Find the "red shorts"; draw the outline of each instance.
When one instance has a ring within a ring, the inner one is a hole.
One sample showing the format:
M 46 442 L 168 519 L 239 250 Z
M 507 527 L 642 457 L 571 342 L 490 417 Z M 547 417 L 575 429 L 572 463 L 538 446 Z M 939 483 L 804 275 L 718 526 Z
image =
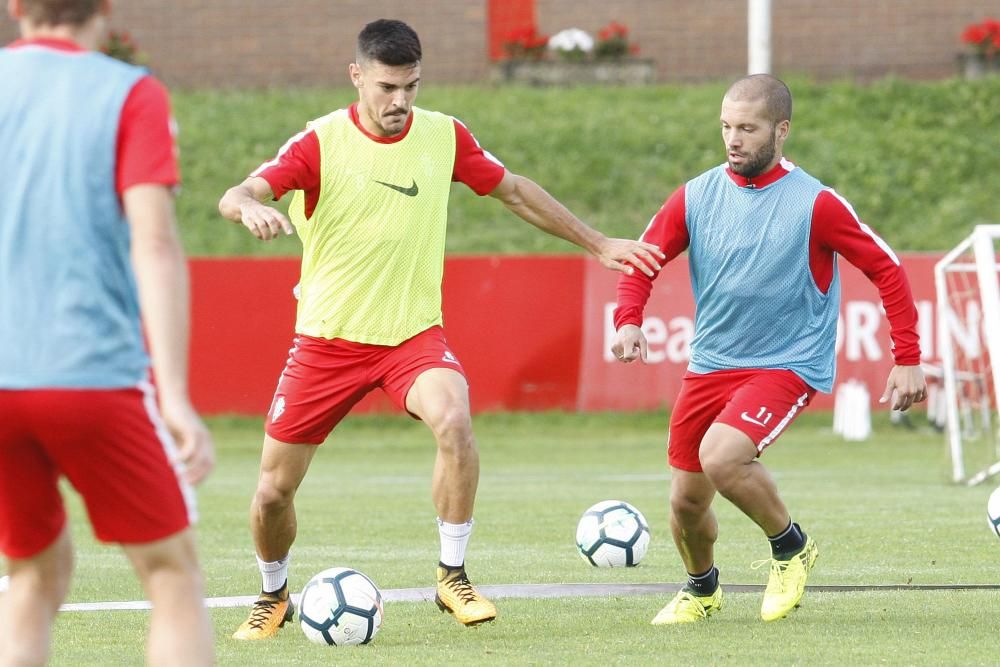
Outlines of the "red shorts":
M 109 390 L 79 389 L 0 390 L 0 550 L 10 558 L 30 558 L 51 545 L 65 527 L 66 515 L 57 482 L 65 476 L 83 498 L 96 537 L 105 542 L 142 544 L 165 538 L 185 529 L 193 518 L 194 498 L 189 486 L 179 479 L 169 460 L 174 455 L 175 445 L 158 414 L 151 385 L 134 388 Z
M 668 443 L 668 458 L 671 466 L 690 472 L 702 472 L 699 453 L 701 443 L 709 427 L 716 422 L 727 424 L 745 433 L 757 445 L 758 455 L 779 436 L 811 400 L 816 392 L 792 371 L 776 369 L 743 369 L 720 371 L 704 374 L 687 372 L 683 378 L 680 392 L 671 415 Z
M 449 368 L 464 375 L 464 369 L 448 347 L 441 326 L 434 326 L 395 346 L 372 345 L 337 339 L 316 338 L 300 334 L 296 335 L 285 369 L 282 373 L 266 420 L 265 431 L 271 437 L 283 443 L 321 444 L 358 401 L 375 388 L 380 388 L 404 411 L 407 393 L 418 376 L 430 368 Z

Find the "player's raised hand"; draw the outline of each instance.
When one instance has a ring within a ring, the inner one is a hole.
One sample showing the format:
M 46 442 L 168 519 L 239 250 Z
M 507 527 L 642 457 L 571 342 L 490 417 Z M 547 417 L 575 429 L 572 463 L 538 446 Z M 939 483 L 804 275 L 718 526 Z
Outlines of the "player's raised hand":
M 897 365 L 892 368 L 888 377 L 885 389 L 878 402 L 885 403 L 896 394 L 892 405 L 892 409 L 906 411 L 913 403 L 922 402 L 927 398 L 927 384 L 920 365 L 906 366 Z
M 595 254 L 604 267 L 619 271 L 632 276 L 636 267 L 651 278 L 662 268 L 661 261 L 665 259 L 663 252 L 655 245 L 649 243 L 627 239 L 613 238 L 604 238 Z
M 160 401 L 161 413 L 168 429 L 178 445 L 177 460 L 170 463 L 181 463 L 184 468 L 185 480 L 192 484 L 197 484 L 204 480 L 215 467 L 215 454 L 213 441 L 210 433 L 198 415 L 187 400 L 167 400 Z
M 611 350 L 617 359 L 624 363 L 630 363 L 640 358 L 645 364 L 647 360 L 647 341 L 640 327 L 630 324 L 625 324 L 617 332 Z
M 274 200 L 270 184 L 261 177 L 251 176 L 240 184 L 228 189 L 219 202 L 219 211 L 223 217 L 243 225 L 260 240 L 270 240 L 279 236 L 282 231 L 287 235 L 293 234 L 293 227 L 284 214 L 262 202 Z
M 266 241 L 276 238 L 282 233 L 290 236 L 293 232 L 293 228 L 286 216 L 276 209 L 265 205 L 257 201 L 247 200 L 240 205 L 240 215 L 242 224 L 259 239 Z

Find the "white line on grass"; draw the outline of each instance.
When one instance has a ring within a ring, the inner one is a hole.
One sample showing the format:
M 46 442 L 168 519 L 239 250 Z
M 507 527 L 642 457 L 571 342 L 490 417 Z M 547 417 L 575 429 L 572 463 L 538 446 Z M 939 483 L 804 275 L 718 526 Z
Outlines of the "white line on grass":
M 681 587 L 681 583 L 621 584 L 591 584 L 569 583 L 565 584 L 535 584 L 478 586 L 484 595 L 495 599 L 518 598 L 612 597 L 630 595 L 671 595 Z M 834 593 L 873 591 L 1000 590 L 1000 584 L 942 585 L 825 585 L 807 586 L 808 591 Z M 141 610 L 152 609 L 149 601 L 122 601 L 117 602 L 69 603 L 61 606 L 61 611 L 84 611 Z M 417 602 L 434 600 L 435 588 L 405 588 L 382 590 L 383 599 L 388 602 Z M 257 598 L 253 596 L 207 597 L 206 608 L 229 608 L 250 607 Z M 728 584 L 725 590 L 735 593 L 758 593 L 764 591 L 764 585 Z M 298 603 L 298 594 L 292 594 L 293 603 Z

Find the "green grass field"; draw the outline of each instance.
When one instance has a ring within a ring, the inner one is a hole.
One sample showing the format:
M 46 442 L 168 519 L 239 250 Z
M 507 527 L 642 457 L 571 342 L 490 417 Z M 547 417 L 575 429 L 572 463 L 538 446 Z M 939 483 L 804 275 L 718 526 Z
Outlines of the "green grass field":
M 647 624 L 668 596 L 499 600 L 500 616 L 494 624 L 467 630 L 439 612 L 433 603 L 387 602 L 385 625 L 370 646 L 331 648 L 312 646 L 295 626 L 285 628 L 275 641 L 246 645 L 227 638 L 246 613 L 244 609 L 213 609 L 220 665 L 393 664 L 581 664 L 870 665 L 996 664 L 995 627 L 1000 605 L 1000 591 L 907 591 L 843 593 L 807 592 L 802 608 L 784 621 L 767 625 L 758 620 L 759 593 L 729 594 L 725 610 L 697 627 L 655 628 Z M 667 528 L 668 477 L 663 448 L 664 414 L 569 414 L 484 414 L 475 420 L 483 471 L 467 567 L 478 584 L 681 582 L 683 574 Z M 997 584 L 998 543 L 985 524 L 985 503 L 991 487 L 966 488 L 949 485 L 942 437 L 930 429 L 894 429 L 880 414 L 872 440 L 847 444 L 831 432 L 829 414 L 806 415 L 764 456 L 796 520 L 817 539 L 822 552 L 810 584 Z M 319 452 L 298 496 L 299 536 L 293 552 L 292 587 L 297 591 L 314 572 L 334 565 L 352 566 L 370 575 L 383 589 L 431 587 L 437 555 L 436 526 L 428 492 L 434 445 L 422 424 L 398 417 L 352 417 L 343 424 Z M 260 588 L 247 525 L 247 508 L 256 478 L 261 423 L 253 418 L 211 420 L 219 451 L 219 468 L 200 491 L 199 541 L 210 596 L 252 595 Z M 62 612 L 55 630 L 54 665 L 140 664 L 147 611 Z M 576 554 L 573 535 L 578 517 L 593 502 L 612 498 L 626 499 L 644 511 L 652 530 L 651 550 L 638 568 L 611 570 L 591 568 Z M 94 543 L 74 501 L 74 536 L 80 555 L 70 602 L 134 600 L 143 597 L 118 551 Z M 766 542 L 748 520 L 720 498 L 716 506 L 722 530 L 716 554 L 724 584 L 764 584 L 767 570 L 751 570 L 750 562 L 769 556 Z
M 899 251 L 944 251 L 957 244 L 974 224 L 998 223 L 995 198 L 995 133 L 1000 121 L 1000 76 L 977 81 L 916 82 L 888 79 L 868 85 L 789 79 L 795 100 L 792 130 L 784 154 L 851 201 L 859 215 Z M 636 238 L 669 194 L 685 181 L 725 160 L 718 120 L 721 98 L 729 81 L 627 88 L 585 87 L 566 89 L 437 85 L 430 65 L 424 71 L 418 105 L 458 116 L 510 170 L 533 178 L 587 222 L 613 236 Z M 184 186 L 177 205 L 187 251 L 194 255 L 297 255 L 302 250 L 297 238 L 286 237 L 266 244 L 218 216 L 216 205 L 224 191 L 270 157 L 309 120 L 356 101 L 356 91 L 334 77 L 331 89 L 176 92 Z M 447 249 L 450 253 L 555 253 L 580 252 L 566 242 L 538 232 L 490 198 L 480 199 L 464 186 L 454 185 L 450 204 Z

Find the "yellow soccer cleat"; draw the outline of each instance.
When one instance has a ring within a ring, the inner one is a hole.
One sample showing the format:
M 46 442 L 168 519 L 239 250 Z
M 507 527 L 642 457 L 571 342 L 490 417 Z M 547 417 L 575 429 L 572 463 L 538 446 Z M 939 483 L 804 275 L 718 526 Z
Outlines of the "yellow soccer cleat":
M 758 567 L 770 561 L 770 573 L 761 608 L 761 618 L 765 621 L 771 621 L 783 618 L 799 604 L 805 588 L 807 578 L 818 556 L 818 548 L 812 537 L 807 537 L 806 543 L 802 550 L 786 561 L 772 559 L 755 562 L 752 567 Z
M 470 582 L 463 567 L 450 567 L 438 566 L 437 571 L 437 584 L 435 602 L 442 612 L 452 613 L 459 622 L 467 626 L 475 625 L 495 619 L 497 615 L 497 610 L 494 604 L 481 594 L 477 590 Z
M 287 584 L 275 593 L 261 593 L 255 602 L 248 619 L 233 633 L 233 638 L 239 640 L 255 640 L 264 639 L 275 636 L 280 628 L 293 619 L 294 608 L 289 596 Z
M 651 622 L 652 625 L 665 625 L 698 622 L 705 619 L 709 616 L 722 608 L 723 597 L 722 588 L 720 585 L 710 596 L 698 596 L 686 588 L 681 590 L 654 618 Z

